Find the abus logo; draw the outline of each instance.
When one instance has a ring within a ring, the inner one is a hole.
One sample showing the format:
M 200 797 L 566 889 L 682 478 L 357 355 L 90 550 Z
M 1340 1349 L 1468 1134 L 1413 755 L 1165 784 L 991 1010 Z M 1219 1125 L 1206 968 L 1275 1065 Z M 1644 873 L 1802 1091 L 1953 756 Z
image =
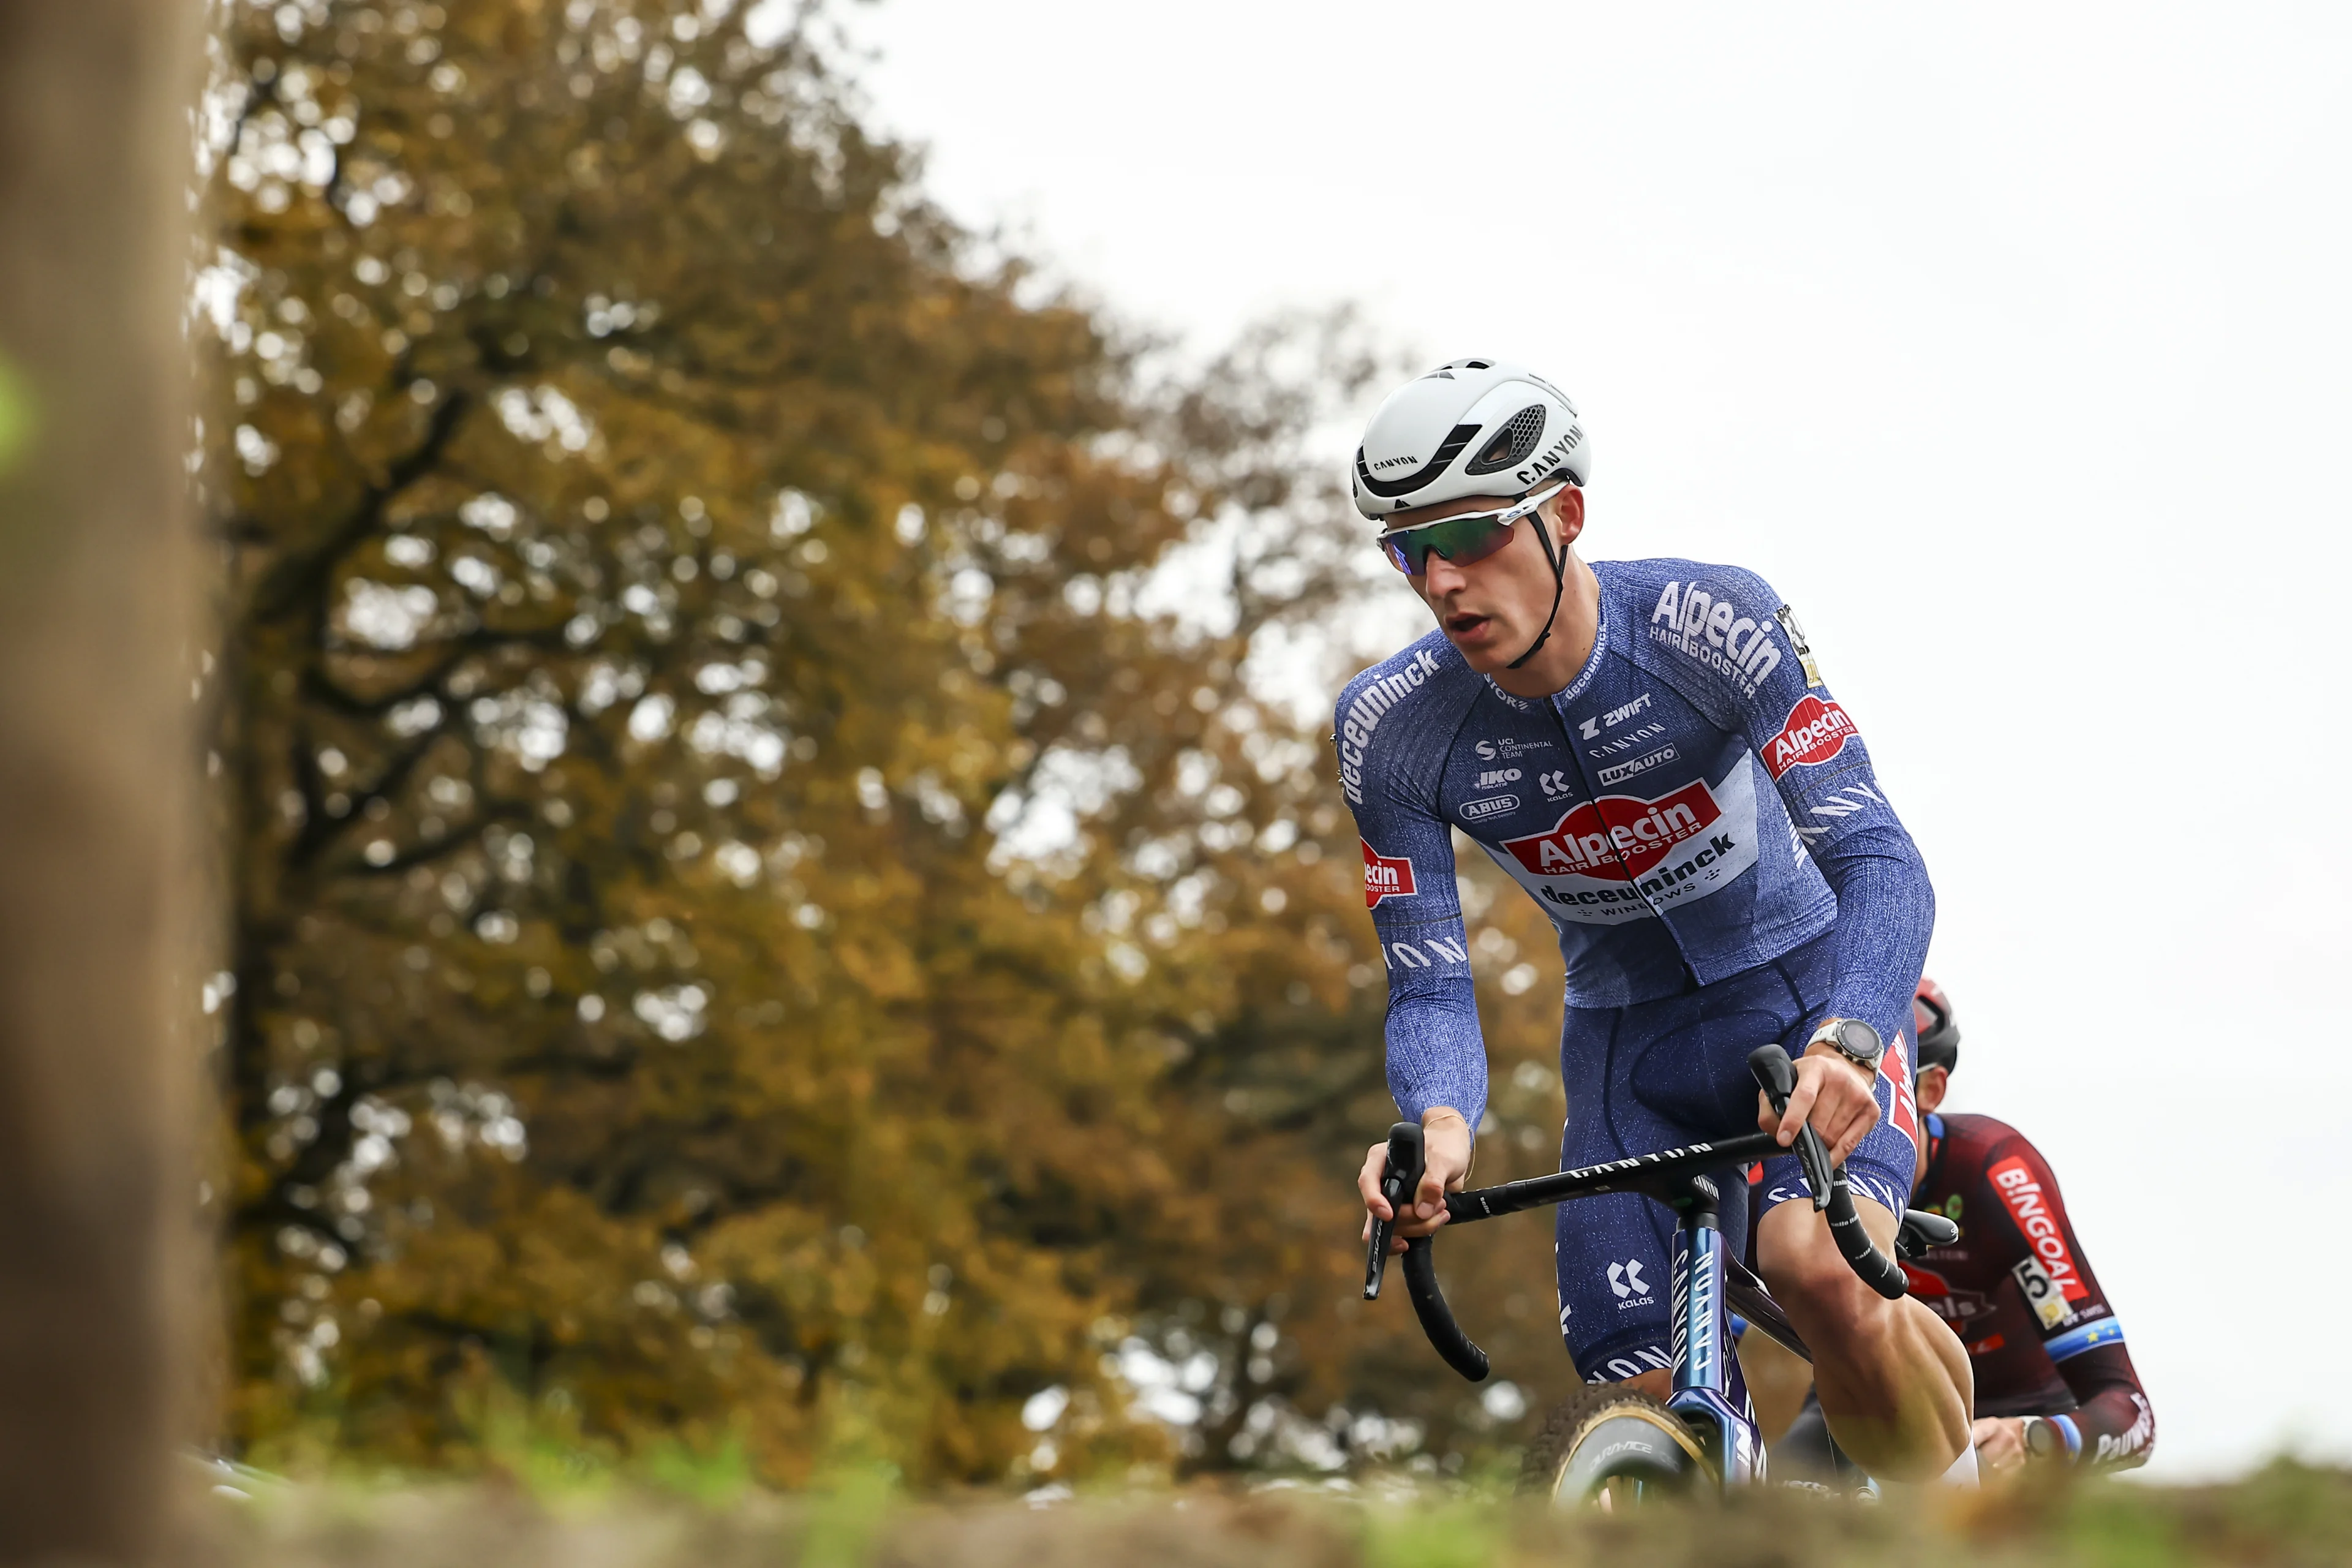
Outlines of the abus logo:
M 1388 858 L 1378 855 L 1367 841 L 1360 840 L 1362 847 L 1367 908 L 1376 908 L 1384 899 L 1415 897 L 1416 890 L 1412 865 L 1409 858 Z
M 2085 1299 L 2088 1293 L 2070 1256 L 2062 1227 L 2048 1205 L 2042 1184 L 2021 1156 L 2014 1156 L 1992 1165 L 1987 1174 L 2002 1196 L 2027 1241 L 2063 1298 L 2070 1302 Z
M 1647 1297 L 1650 1289 L 1643 1277 L 1641 1260 L 1635 1259 L 1622 1263 L 1612 1262 L 1605 1272 L 1613 1294 L 1622 1300 L 1639 1296 Z
M 1517 808 L 1519 802 L 1516 795 L 1506 795 L 1467 802 L 1460 809 L 1460 815 L 1467 820 L 1482 820 L 1507 814 Z
M 1654 802 L 1626 795 L 1603 796 L 1573 807 L 1549 832 L 1505 841 L 1502 847 L 1528 870 L 1544 876 L 1570 873 L 1631 881 L 1657 865 L 1676 844 L 1704 833 L 1721 815 L 1706 781 L 1698 779 Z
M 1768 745 L 1764 760 L 1770 775 L 1777 780 L 1793 767 L 1817 765 L 1834 758 L 1858 731 L 1851 719 L 1835 700 L 1826 701 L 1808 692 L 1792 708 L 1780 734 Z
M 1481 789 L 1494 788 L 1517 782 L 1523 775 L 1521 770 L 1515 768 L 1484 771 L 1478 776 L 1475 786 Z

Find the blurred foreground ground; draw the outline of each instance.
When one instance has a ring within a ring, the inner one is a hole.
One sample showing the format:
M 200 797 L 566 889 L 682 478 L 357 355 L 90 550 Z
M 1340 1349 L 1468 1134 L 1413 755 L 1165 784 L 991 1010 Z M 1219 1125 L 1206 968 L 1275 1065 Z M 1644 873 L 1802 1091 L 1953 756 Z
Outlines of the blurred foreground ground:
M 259 1486 L 252 1501 L 201 1497 L 188 1563 L 264 1568 L 455 1568 L 489 1563 L 519 1568 L 732 1568 L 739 1564 L 805 1564 L 812 1568 L 1057 1568 L 1085 1564 L 1427 1568 L 1620 1562 L 1733 1568 L 1769 1564 L 1919 1563 L 2139 1565 L 2258 1563 L 2282 1568 L 2352 1561 L 2352 1474 L 2280 1462 L 2238 1483 L 2173 1489 L 2098 1482 L 2043 1491 L 1953 1494 L 1927 1511 L 1852 1505 L 1789 1493 L 1741 1497 L 1730 1505 L 1662 1509 L 1639 1519 L 1560 1518 L 1495 1493 L 1360 1489 L 1348 1495 L 1292 1490 L 1150 1492 L 1067 1500 L 1039 1507 L 1004 1499 L 915 1502 L 868 1476 L 795 1497 L 752 1492 L 706 1501 L 612 1490 L 545 1500 L 516 1485 L 387 1488 Z

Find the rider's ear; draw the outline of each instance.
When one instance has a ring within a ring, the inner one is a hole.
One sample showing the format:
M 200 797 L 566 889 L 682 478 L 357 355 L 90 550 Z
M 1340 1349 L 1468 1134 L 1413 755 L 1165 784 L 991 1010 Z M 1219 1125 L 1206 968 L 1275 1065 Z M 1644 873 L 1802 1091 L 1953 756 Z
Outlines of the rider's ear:
M 1572 545 L 1580 533 L 1585 519 L 1583 492 L 1580 487 L 1571 484 L 1555 499 L 1550 509 L 1555 511 L 1558 522 L 1556 536 L 1562 548 Z

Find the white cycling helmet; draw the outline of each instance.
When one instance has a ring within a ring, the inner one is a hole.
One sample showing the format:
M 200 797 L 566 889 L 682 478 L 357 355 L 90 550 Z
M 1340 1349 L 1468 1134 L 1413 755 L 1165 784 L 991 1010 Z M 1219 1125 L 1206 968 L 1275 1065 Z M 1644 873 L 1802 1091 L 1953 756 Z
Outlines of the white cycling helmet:
M 1377 521 L 1402 510 L 1466 497 L 1517 497 L 1547 481 L 1588 483 L 1591 449 L 1573 405 L 1555 387 L 1520 364 L 1473 357 L 1451 362 L 1392 392 L 1372 416 L 1355 458 L 1352 492 L 1360 513 Z

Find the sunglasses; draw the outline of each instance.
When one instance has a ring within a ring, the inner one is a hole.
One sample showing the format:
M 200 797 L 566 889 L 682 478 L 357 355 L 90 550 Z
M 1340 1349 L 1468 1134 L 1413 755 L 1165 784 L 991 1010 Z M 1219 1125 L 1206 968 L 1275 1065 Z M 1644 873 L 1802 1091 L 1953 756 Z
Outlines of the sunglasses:
M 1379 535 L 1377 542 L 1391 564 L 1410 577 L 1424 575 L 1428 555 L 1434 553 L 1457 565 L 1465 565 L 1494 554 L 1509 542 L 1513 524 L 1534 512 L 1568 486 L 1561 482 L 1496 510 L 1459 514 Z

